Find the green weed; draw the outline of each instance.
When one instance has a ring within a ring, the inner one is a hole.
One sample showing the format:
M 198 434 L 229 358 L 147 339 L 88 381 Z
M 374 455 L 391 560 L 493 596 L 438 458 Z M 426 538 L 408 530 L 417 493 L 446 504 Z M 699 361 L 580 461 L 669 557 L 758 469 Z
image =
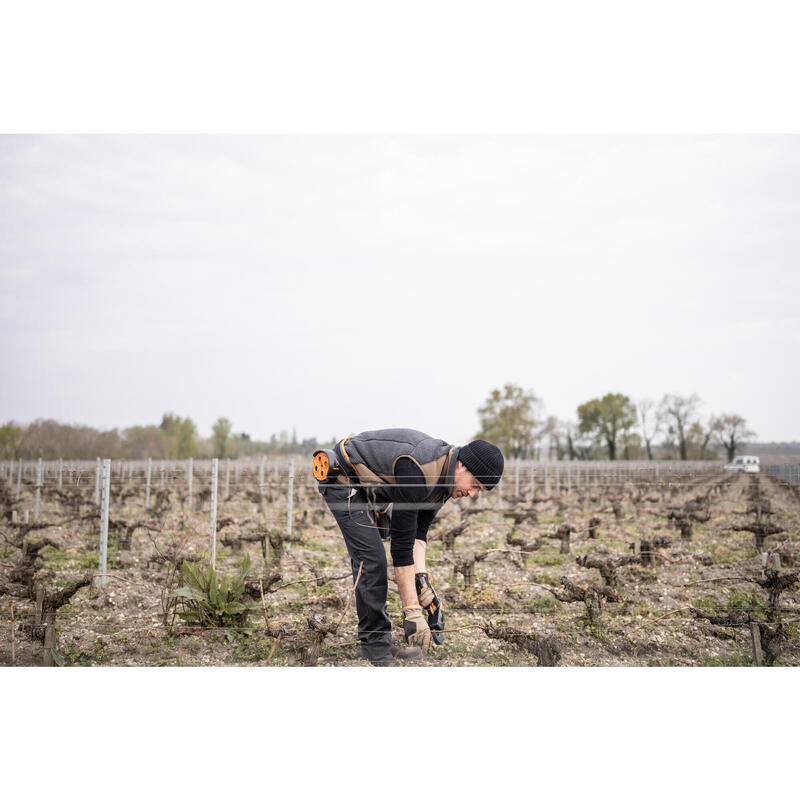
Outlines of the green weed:
M 535 598 L 531 606 L 532 610 L 537 613 L 544 614 L 555 614 L 560 608 L 561 604 L 556 598 L 551 595 L 546 595 Z
M 262 632 L 258 631 L 246 631 L 237 633 L 234 638 L 234 644 L 231 655 L 231 660 L 235 662 L 255 662 L 264 661 L 268 658 L 272 645 L 271 641 L 265 638 Z
M 241 627 L 245 622 L 248 612 L 258 604 L 243 601 L 245 579 L 250 570 L 250 557 L 245 555 L 237 574 L 231 578 L 221 576 L 209 565 L 205 571 L 191 562 L 185 560 L 182 566 L 183 584 L 171 593 L 171 597 L 178 598 L 183 609 L 177 615 L 187 622 L 206 626 L 226 628 L 233 627 Z
M 713 667 L 730 667 L 753 666 L 753 661 L 752 657 L 744 655 L 740 653 L 734 653 L 728 656 L 706 654 L 701 656 L 700 661 L 700 666 Z
M 721 601 L 710 595 L 705 595 L 697 599 L 693 603 L 697 608 L 710 614 L 724 616 L 731 611 L 738 610 L 749 612 L 754 619 L 767 620 L 769 610 L 768 601 L 756 592 L 751 592 L 733 587 L 729 587 L 727 595 L 727 601 Z
M 567 554 L 551 553 L 537 553 L 535 552 L 528 555 L 526 567 L 531 568 L 541 566 L 562 566 L 569 557 Z
M 105 648 L 105 645 L 102 640 L 96 638 L 92 648 L 88 650 L 80 648 L 74 645 L 66 645 L 61 652 L 65 662 L 65 666 L 91 666 L 97 664 L 107 663 L 110 657 Z
M 69 570 L 98 569 L 99 557 L 97 552 L 83 552 L 77 553 L 67 550 L 60 550 L 47 546 L 41 550 L 45 567 L 56 568 L 64 570 Z M 110 569 L 112 560 L 110 552 L 108 562 Z

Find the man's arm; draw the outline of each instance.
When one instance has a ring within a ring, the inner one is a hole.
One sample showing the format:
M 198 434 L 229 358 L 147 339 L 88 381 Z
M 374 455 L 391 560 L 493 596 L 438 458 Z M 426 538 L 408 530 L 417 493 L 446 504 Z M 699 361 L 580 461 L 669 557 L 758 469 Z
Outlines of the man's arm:
M 395 484 L 390 533 L 391 540 L 390 547 L 393 565 L 396 569 L 414 565 L 414 545 L 418 529 L 419 507 L 425 499 L 426 489 L 422 472 L 414 462 L 407 458 L 399 458 L 395 467 Z
M 416 569 L 414 564 L 407 566 L 395 566 L 394 568 L 396 581 L 403 608 L 419 605 L 415 585 L 415 575 Z
M 396 491 L 390 532 L 391 538 L 390 547 L 399 596 L 404 607 L 418 604 L 415 586 L 415 557 L 419 510 L 417 506 L 423 502 L 425 497 L 424 475 L 414 462 L 406 458 L 400 458 L 395 468 Z
M 418 528 L 419 505 L 423 502 L 427 493 L 423 474 L 414 462 L 406 458 L 400 458 L 395 467 L 395 478 L 397 487 L 392 515 L 390 547 L 398 590 L 403 608 L 404 626 L 407 641 L 412 644 L 418 644 L 425 649 L 429 647 L 431 639 L 429 627 L 424 618 L 416 589 L 415 572 L 415 555 L 417 551 L 416 537 Z

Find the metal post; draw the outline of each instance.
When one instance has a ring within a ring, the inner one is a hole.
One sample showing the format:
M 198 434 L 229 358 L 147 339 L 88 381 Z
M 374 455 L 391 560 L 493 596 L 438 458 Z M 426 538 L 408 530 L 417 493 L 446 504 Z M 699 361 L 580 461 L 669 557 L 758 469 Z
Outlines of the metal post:
M 101 471 L 101 460 L 98 456 L 96 459 L 95 483 L 94 502 L 95 506 L 99 506 L 100 502 L 100 493 Z
M 102 495 L 100 537 L 99 566 L 99 574 L 97 584 L 100 588 L 106 584 L 107 562 L 107 547 L 110 492 L 111 459 L 104 459 L 102 469 Z
M 753 652 L 754 662 L 756 666 L 763 666 L 763 653 L 761 645 L 760 630 L 759 626 L 757 622 L 750 622 L 749 624 L 751 636 L 751 641 Z
M 54 652 L 57 644 L 56 631 L 54 622 L 49 622 L 44 624 L 44 639 L 43 662 L 43 666 L 47 667 L 51 667 L 55 666 Z
M 503 507 L 503 494 L 502 475 L 501 475 L 497 485 L 498 499 L 498 507 L 501 508 Z
M 231 462 L 230 458 L 226 458 L 225 484 L 225 498 L 227 501 L 230 497 L 230 474 Z
M 61 491 L 63 487 L 63 459 L 60 457 L 58 465 L 58 490 Z
M 535 498 L 535 470 L 533 462 L 531 462 L 530 469 L 530 488 L 531 502 L 533 502 Z
M 263 455 L 260 460 L 259 467 L 259 489 L 260 495 L 263 499 L 264 487 L 264 478 L 265 460 Z
M 16 494 L 18 500 L 21 493 L 21 484 L 23 465 L 21 457 L 18 462 L 17 485 Z
M 287 522 L 286 524 L 287 538 L 291 538 L 292 532 L 293 497 L 293 489 L 295 473 L 295 467 L 294 460 L 291 460 L 289 467 L 289 476 L 287 502 Z M 290 550 L 290 542 L 286 541 L 286 549 Z
M 37 472 L 36 483 L 35 498 L 34 521 L 38 521 L 40 504 L 40 497 L 43 474 L 43 467 L 42 458 L 40 457 L 37 462 Z
M 188 457 L 187 476 L 188 500 L 189 511 L 192 507 L 193 491 L 193 457 Z
M 550 493 L 548 466 L 545 463 L 544 472 L 544 478 L 545 493 L 548 497 Z
M 145 504 L 145 508 L 149 508 L 150 503 L 151 485 L 152 462 L 152 458 L 148 457 L 147 461 L 146 470 L 146 481 Z
M 160 475 L 159 488 L 161 490 L 163 490 L 165 486 L 165 467 L 163 459 L 160 463 L 159 468 Z
M 216 547 L 217 502 L 218 486 L 218 471 L 219 459 L 215 457 L 212 461 L 211 480 L 210 517 L 210 543 L 211 563 L 212 569 L 215 569 Z
M 556 494 L 560 496 L 560 466 L 556 464 Z

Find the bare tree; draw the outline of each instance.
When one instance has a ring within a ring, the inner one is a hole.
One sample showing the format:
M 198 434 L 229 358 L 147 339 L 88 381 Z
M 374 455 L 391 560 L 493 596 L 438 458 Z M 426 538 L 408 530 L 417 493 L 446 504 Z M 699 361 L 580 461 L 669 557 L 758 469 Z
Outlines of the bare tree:
M 663 417 L 659 412 L 655 400 L 644 398 L 638 401 L 637 408 L 639 416 L 640 427 L 647 454 L 649 460 L 653 460 L 653 456 L 651 446 L 651 442 L 661 429 L 663 422 Z
M 636 409 L 630 398 L 622 394 L 609 393 L 600 398 L 595 398 L 577 407 L 577 413 L 580 421 L 579 430 L 583 433 L 593 435 L 598 443 L 604 442 L 608 449 L 609 460 L 615 460 L 619 437 L 635 425 L 636 421 Z
M 509 383 L 504 385 L 502 390 L 496 389 L 492 391 L 484 404 L 478 410 L 481 427 L 477 437 L 490 440 L 502 448 L 505 453 L 517 458 L 528 458 L 533 450 L 536 429 L 538 425 L 542 404 L 534 393 L 514 384 Z
M 567 453 L 570 460 L 590 460 L 592 452 L 592 442 L 591 438 L 582 433 L 578 423 L 574 421 L 567 420 L 560 423 L 560 427 L 564 431 L 566 438 Z
M 675 394 L 665 394 L 658 409 L 668 424 L 668 434 L 677 434 L 681 460 L 687 460 L 687 435 L 696 418 L 697 411 L 702 402 L 697 394 L 693 394 L 687 397 Z
M 688 455 L 697 460 L 705 460 L 715 457 L 715 453 L 710 452 L 708 448 L 714 433 L 714 418 L 712 415 L 706 424 L 698 420 L 693 422 L 686 434 L 687 450 Z
M 712 420 L 711 427 L 716 441 L 724 447 L 729 461 L 733 461 L 735 457 L 737 448 L 746 440 L 755 437 L 755 432 L 748 429 L 746 419 L 736 414 L 724 414 Z
M 212 437 L 215 455 L 219 458 L 225 458 L 228 452 L 230 436 L 232 428 L 232 423 L 227 417 L 219 417 L 212 427 Z
M 554 453 L 558 460 L 564 459 L 565 451 L 564 444 L 562 440 L 562 422 L 554 416 L 549 416 L 544 422 L 539 433 L 539 437 L 541 441 L 546 441 L 548 446 L 548 455 L 551 459 Z

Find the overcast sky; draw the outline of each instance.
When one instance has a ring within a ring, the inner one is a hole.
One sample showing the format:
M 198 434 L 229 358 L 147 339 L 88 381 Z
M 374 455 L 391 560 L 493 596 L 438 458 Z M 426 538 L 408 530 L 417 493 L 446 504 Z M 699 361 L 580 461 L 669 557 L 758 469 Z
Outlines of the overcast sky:
M 299 437 L 326 438 L 378 427 L 412 426 L 458 444 L 477 433 L 477 409 L 492 389 L 511 381 L 537 393 L 549 414 L 571 420 L 579 403 L 611 391 L 658 399 L 666 392 L 701 395 L 704 415 L 733 411 L 746 417 L 761 440 L 800 440 L 797 358 L 799 348 L 800 140 L 797 136 L 643 137 L 167 136 L 0 136 L 1 422 L 49 417 L 106 428 L 159 422 L 165 410 L 192 417 L 204 437 L 221 414 L 256 439 L 294 427 Z

